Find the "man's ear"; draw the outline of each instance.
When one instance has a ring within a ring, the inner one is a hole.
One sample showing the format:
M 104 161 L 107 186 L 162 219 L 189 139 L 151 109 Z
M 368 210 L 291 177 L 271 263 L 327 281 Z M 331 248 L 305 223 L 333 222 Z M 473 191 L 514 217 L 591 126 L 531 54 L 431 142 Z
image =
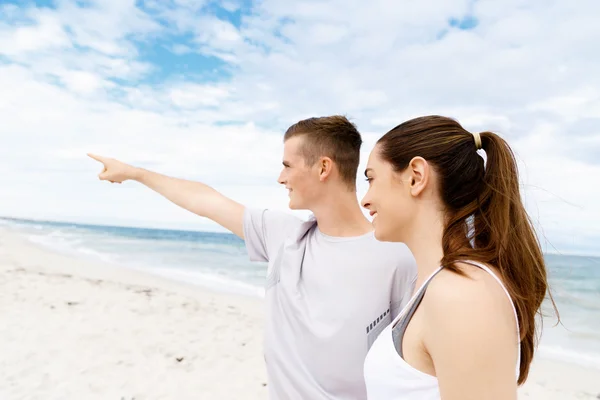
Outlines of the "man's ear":
M 331 158 L 327 157 L 321 157 L 318 161 L 318 165 L 319 177 L 320 181 L 325 182 L 331 174 L 333 170 L 333 161 Z

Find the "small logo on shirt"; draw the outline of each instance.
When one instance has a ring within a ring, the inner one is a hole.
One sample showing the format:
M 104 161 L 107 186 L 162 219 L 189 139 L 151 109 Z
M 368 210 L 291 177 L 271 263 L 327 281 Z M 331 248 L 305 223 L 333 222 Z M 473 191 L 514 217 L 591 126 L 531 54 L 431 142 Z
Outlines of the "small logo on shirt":
M 390 308 L 389 308 L 379 316 L 372 322 L 366 327 L 366 331 L 368 343 L 368 348 L 370 348 L 372 344 L 381 332 L 391 321 Z
M 388 316 L 390 312 L 390 311 L 389 307 L 385 312 L 381 314 L 381 315 L 368 326 L 366 328 L 366 332 L 367 334 L 371 332 L 380 322 L 384 320 L 384 317 Z M 390 318 L 385 318 L 386 320 Z

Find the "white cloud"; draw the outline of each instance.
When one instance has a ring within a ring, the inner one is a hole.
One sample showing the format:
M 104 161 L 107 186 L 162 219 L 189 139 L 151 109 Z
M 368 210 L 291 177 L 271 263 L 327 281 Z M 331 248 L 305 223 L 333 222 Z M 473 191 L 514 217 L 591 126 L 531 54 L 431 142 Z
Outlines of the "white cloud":
M 571 122 L 586 118 L 594 118 L 600 116 L 600 94 L 596 88 L 587 85 L 582 88 L 556 96 L 550 97 L 534 103 L 530 105 L 529 109 L 533 111 L 546 111 L 561 117 L 567 122 Z
M 187 84 L 170 89 L 169 98 L 174 106 L 189 109 L 196 109 L 205 106 L 216 106 L 218 105 L 229 97 L 229 93 L 227 89 L 212 85 Z
M 171 48 L 171 50 L 174 54 L 179 55 L 188 54 L 194 51 L 193 50 L 188 46 L 180 44 L 174 44 Z
M 5 25 L 3 28 L 3 33 L 0 45 L 5 53 L 12 56 L 27 52 L 38 51 L 42 51 L 48 49 L 65 47 L 70 45 L 70 41 L 62 26 L 56 17 L 47 13 L 38 14 L 35 21 L 36 25 L 19 27 L 11 31 Z
M 522 167 L 524 195 L 535 222 L 558 250 L 594 249 L 600 236 L 600 187 L 592 184 L 600 178 L 600 103 L 597 44 L 600 39 L 600 4 L 594 0 L 545 2 L 517 0 L 504 1 L 430 0 L 408 4 L 385 1 L 262 1 L 253 5 L 252 12 L 243 16 L 241 26 L 216 18 L 214 3 L 182 1 L 144 2 L 146 13 L 135 1 L 97 1 L 84 8 L 76 2 L 61 0 L 56 9 L 3 7 L 0 22 L 0 128 L 1 184 L 0 214 L 110 221 L 143 221 L 162 224 L 201 223 L 138 185 L 110 186 L 95 181 L 98 166 L 84 156 L 87 151 L 110 155 L 177 176 L 203 180 L 243 202 L 286 209 L 285 193 L 274 183 L 279 170 L 282 131 L 300 118 L 338 113 L 349 115 L 365 134 L 365 156 L 377 137 L 407 118 L 432 113 L 454 116 L 469 129 L 498 131 L 514 146 Z M 146 61 L 139 47 L 155 44 L 187 57 L 194 52 L 226 62 L 227 77 L 217 82 L 198 82 L 198 73 L 144 82 L 143 78 L 163 67 Z M 450 19 L 462 20 L 466 15 L 478 21 L 473 30 L 462 30 L 449 24 Z M 235 12 L 242 4 L 231 1 L 221 7 Z M 193 39 L 164 44 L 171 35 Z M 359 183 L 359 197 L 367 188 Z

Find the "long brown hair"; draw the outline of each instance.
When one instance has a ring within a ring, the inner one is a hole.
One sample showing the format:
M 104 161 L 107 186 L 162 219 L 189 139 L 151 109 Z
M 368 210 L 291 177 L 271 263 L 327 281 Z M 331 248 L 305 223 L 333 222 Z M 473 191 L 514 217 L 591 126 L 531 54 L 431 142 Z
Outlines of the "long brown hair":
M 448 270 L 465 275 L 455 263 L 472 260 L 496 267 L 516 307 L 520 329 L 521 353 L 519 385 L 526 381 L 536 345 L 537 334 L 535 318 L 548 291 L 547 274 L 543 254 L 532 224 L 521 200 L 516 159 L 508 144 L 499 136 L 491 132 L 480 132 L 481 148 L 486 152 L 487 162 L 478 154 L 474 135 L 466 130 L 455 120 L 440 116 L 426 116 L 407 121 L 394 128 L 382 137 L 377 144 L 381 157 L 392 165 L 396 171 L 403 171 L 415 156 L 423 157 L 435 170 L 439 177 L 440 194 L 445 206 L 446 218 L 442 240 L 443 256 L 441 263 Z

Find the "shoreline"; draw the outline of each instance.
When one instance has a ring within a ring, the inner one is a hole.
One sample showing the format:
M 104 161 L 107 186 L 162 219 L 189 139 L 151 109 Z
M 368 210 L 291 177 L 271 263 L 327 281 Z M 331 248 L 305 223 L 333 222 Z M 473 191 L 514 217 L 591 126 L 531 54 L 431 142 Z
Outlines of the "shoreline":
M 119 283 L 126 283 L 146 285 L 167 290 L 180 291 L 193 295 L 199 292 L 205 292 L 217 296 L 232 297 L 249 300 L 261 305 L 264 297 L 252 294 L 238 292 L 234 290 L 224 291 L 214 288 L 207 284 L 188 283 L 183 280 L 169 277 L 147 271 L 142 268 L 116 264 L 109 261 L 95 259 L 91 256 L 87 256 L 69 252 L 63 249 L 52 249 L 48 245 L 32 241 L 26 237 L 28 232 L 17 228 L 0 226 L 0 241 L 4 237 L 11 245 L 15 245 L 21 248 L 26 247 L 27 253 L 18 255 L 20 262 L 36 263 L 40 257 L 51 257 L 51 262 L 46 265 L 36 265 L 42 271 L 59 271 L 64 273 L 66 269 L 73 274 L 85 278 L 103 279 Z M 75 259 L 86 267 L 74 269 L 72 265 Z M 60 266 L 60 261 L 66 261 L 66 266 Z
M 0 226 L 0 350 L 4 356 L 0 366 L 0 398 L 9 400 L 35 398 L 88 399 L 195 399 L 199 398 L 238 399 L 267 399 L 266 374 L 262 350 L 263 310 L 264 300 L 250 295 L 223 293 L 205 287 L 173 280 L 141 271 L 54 252 L 29 241 L 16 230 Z M 528 380 L 519 390 L 519 399 L 598 399 L 600 395 L 600 371 L 550 357 L 536 355 Z

